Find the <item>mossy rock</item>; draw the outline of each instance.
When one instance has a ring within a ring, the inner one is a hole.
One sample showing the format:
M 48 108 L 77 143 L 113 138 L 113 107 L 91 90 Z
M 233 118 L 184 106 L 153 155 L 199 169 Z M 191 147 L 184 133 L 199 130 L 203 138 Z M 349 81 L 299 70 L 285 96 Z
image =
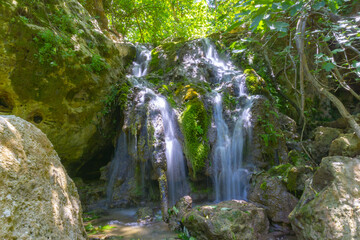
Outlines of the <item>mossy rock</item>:
M 180 124 L 183 135 L 184 135 L 185 145 L 184 151 L 187 159 L 191 174 L 192 178 L 196 179 L 196 175 L 204 171 L 205 163 L 208 157 L 210 148 L 209 148 L 207 135 L 208 129 L 210 123 L 210 119 L 202 101 L 196 97 L 186 102 L 184 110 L 180 117 Z
M 0 12 L 0 60 L 4 65 L 0 70 L 0 108 L 1 114 L 13 114 L 33 123 L 47 135 L 53 144 L 68 172 L 72 175 L 76 175 L 82 172 L 91 174 L 97 170 L 97 178 L 99 174 L 98 169 L 110 158 L 113 148 L 110 136 L 114 132 L 114 118 L 108 114 L 103 114 L 103 110 L 115 111 L 120 107 L 116 104 L 109 104 L 109 96 L 113 95 L 112 85 L 124 76 L 124 68 L 134 57 L 134 48 L 127 44 L 116 44 L 104 35 L 100 34 L 90 21 L 91 17 L 83 7 L 75 0 L 53 0 L 50 5 L 38 0 L 26 1 L 16 1 L 5 0 L 5 4 L 1 5 Z M 120 112 L 115 119 L 120 122 Z M 110 72 L 107 67 L 114 67 Z M 89 160 L 93 163 L 88 165 Z
M 266 83 L 264 79 L 260 76 L 258 75 L 254 69 L 246 69 L 244 72 L 245 76 L 245 80 L 246 86 L 248 90 L 251 95 L 259 95 L 270 96 L 270 94 L 268 90 L 266 88 Z
M 231 201 L 222 202 L 216 205 L 208 205 L 194 208 L 183 216 L 181 222 L 188 230 L 191 236 L 193 236 L 200 240 L 211 239 L 222 239 L 226 240 L 241 239 L 260 239 L 260 237 L 268 233 L 269 223 L 264 209 L 257 207 L 254 204 L 243 201 L 233 200 Z

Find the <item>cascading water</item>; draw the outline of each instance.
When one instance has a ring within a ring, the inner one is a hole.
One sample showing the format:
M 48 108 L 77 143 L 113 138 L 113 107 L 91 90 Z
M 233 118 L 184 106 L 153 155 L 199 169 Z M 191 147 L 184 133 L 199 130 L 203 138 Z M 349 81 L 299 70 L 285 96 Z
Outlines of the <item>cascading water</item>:
M 233 66 L 230 61 L 225 61 L 221 60 L 214 47 L 207 38 L 205 41 L 205 56 L 214 67 L 213 68 L 217 77 L 217 81 L 220 85 L 233 79 L 238 86 L 239 90 L 238 97 L 245 99 L 245 104 L 240 110 L 233 132 L 230 134 L 229 128 L 226 123 L 223 116 L 223 111 L 222 96 L 220 93 L 221 87 L 215 90 L 213 94 L 215 95 L 213 108 L 214 112 L 214 120 L 216 127 L 217 135 L 217 139 L 214 152 L 213 170 L 216 201 L 235 199 L 246 199 L 246 195 L 248 184 L 248 179 L 250 172 L 243 165 L 244 151 L 245 143 L 249 140 L 250 136 L 251 125 L 250 120 L 251 114 L 250 110 L 251 106 L 251 98 L 246 93 L 246 89 L 242 73 Z
M 146 82 L 143 78 L 147 73 L 148 69 L 148 65 L 151 59 L 151 51 L 144 46 L 138 45 L 136 59 L 133 63 L 132 74 L 128 76 L 136 87 L 138 89 L 140 89 L 137 105 L 146 107 L 153 112 L 160 112 L 162 120 L 162 124 L 154 124 L 155 132 L 163 132 L 165 143 L 165 151 L 167 167 L 166 176 L 167 174 L 168 192 L 170 205 L 174 205 L 177 200 L 188 193 L 188 187 L 186 179 L 186 171 L 185 162 L 181 145 L 177 138 L 177 133 L 179 132 L 179 128 L 177 125 L 176 116 L 173 110 L 164 98 L 145 86 Z M 134 135 L 131 142 L 127 142 L 126 134 L 122 132 L 122 133 L 118 140 L 114 158 L 111 164 L 109 182 L 107 188 L 107 193 L 108 203 L 112 202 L 113 190 L 116 180 L 119 176 L 119 172 L 125 159 L 133 158 L 137 158 L 137 134 Z M 142 189 L 145 185 L 145 166 L 143 163 L 140 167 L 141 181 Z M 131 152 L 127 152 L 128 144 L 131 148 Z M 155 136 L 150 136 L 151 138 Z
M 137 77 L 141 77 L 147 75 L 148 65 L 151 59 L 151 50 L 142 45 L 138 45 L 136 49 L 137 50 L 136 59 L 133 63 L 132 74 L 133 76 Z
M 122 173 L 120 172 L 124 173 L 127 171 L 119 171 L 122 169 L 128 169 L 129 160 L 128 162 L 127 159 L 129 159 L 127 148 L 127 145 L 126 136 L 124 132 L 122 132 L 117 140 L 117 145 L 115 151 L 115 153 L 110 165 L 110 170 L 109 179 L 107 187 L 107 204 L 110 205 L 113 198 L 113 191 L 116 179 L 121 177 L 124 178 L 124 176 L 118 176 Z
M 151 91 L 154 97 L 152 103 L 160 110 L 162 118 L 165 138 L 166 148 L 167 170 L 168 189 L 169 199 L 170 206 L 175 204 L 178 199 L 187 194 L 188 188 L 186 180 L 186 176 L 185 163 L 182 150 L 181 145 L 176 137 L 176 132 L 177 126 L 175 114 L 167 102 L 164 98 L 157 95 L 150 90 L 147 91 Z

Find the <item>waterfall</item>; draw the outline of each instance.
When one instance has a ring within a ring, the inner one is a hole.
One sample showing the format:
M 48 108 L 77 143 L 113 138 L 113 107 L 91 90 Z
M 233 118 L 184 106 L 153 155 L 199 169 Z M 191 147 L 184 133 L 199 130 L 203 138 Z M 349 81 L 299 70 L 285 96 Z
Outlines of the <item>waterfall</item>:
M 166 148 L 167 170 L 168 189 L 169 199 L 170 206 L 174 205 L 182 196 L 186 195 L 188 188 L 186 180 L 185 160 L 184 160 L 182 148 L 180 143 L 176 137 L 176 129 L 178 128 L 175 114 L 167 102 L 164 98 L 157 95 L 154 95 L 152 102 L 159 109 L 161 113 L 163 124 L 165 138 Z
M 152 90 L 146 87 L 147 84 L 143 77 L 147 74 L 148 69 L 148 65 L 151 59 L 151 50 L 139 44 L 136 48 L 137 52 L 135 61 L 133 63 L 132 72 L 128 77 L 139 91 L 137 95 L 138 99 L 135 107 L 145 107 L 150 114 L 157 114 L 161 115 L 162 124 L 155 123 L 153 126 L 155 128 L 154 132 L 147 131 L 147 134 L 154 134 L 154 136 L 148 136 L 154 138 L 156 133 L 163 133 L 165 144 L 165 152 L 167 169 L 166 173 L 168 194 L 170 206 L 175 204 L 177 200 L 188 193 L 188 187 L 186 179 L 186 171 L 184 155 L 177 135 L 180 131 L 177 122 L 177 116 L 164 97 L 156 93 Z M 123 131 L 118 139 L 114 157 L 110 166 L 110 171 L 109 180 L 107 188 L 107 197 L 109 205 L 113 199 L 113 190 L 116 185 L 116 180 L 121 177 L 123 169 L 129 169 L 137 157 L 137 144 L 138 138 L 136 134 L 129 139 Z M 145 171 L 145 166 L 143 163 L 140 167 L 142 191 L 146 183 L 145 175 L 151 173 Z M 148 116 L 146 121 L 149 121 Z
M 224 119 L 223 114 L 223 107 L 221 91 L 221 87 L 213 91 L 214 97 L 213 110 L 214 120 L 216 128 L 217 138 L 214 151 L 213 168 L 213 175 L 216 201 L 235 199 L 246 199 L 246 195 L 247 191 L 250 173 L 243 165 L 243 159 L 245 155 L 244 150 L 246 143 L 249 139 L 251 135 L 251 124 L 250 120 L 251 114 L 250 110 L 252 101 L 246 92 L 245 81 L 242 76 L 242 72 L 238 70 L 232 65 L 230 61 L 226 61 L 221 59 L 215 48 L 208 39 L 205 39 L 205 56 L 212 65 L 219 84 L 225 83 L 231 81 L 238 85 L 239 92 L 237 97 L 245 99 L 245 104 L 241 107 L 232 133 L 230 133 L 229 128 Z
M 107 202 L 108 206 L 110 205 L 113 198 L 113 191 L 116 180 L 120 178 L 125 178 L 126 174 L 127 175 L 126 171 L 129 167 L 130 162 L 129 164 L 128 158 L 129 159 L 127 148 L 127 144 L 126 133 L 122 132 L 117 140 L 117 144 L 115 149 L 115 153 L 110 165 L 109 172 L 109 178 L 107 188 Z M 125 176 L 120 176 L 123 175 Z
M 133 76 L 137 77 L 141 77 L 147 75 L 148 65 L 151 59 L 151 50 L 150 50 L 146 47 L 142 45 L 137 45 L 136 50 L 136 58 L 133 64 L 132 72 Z

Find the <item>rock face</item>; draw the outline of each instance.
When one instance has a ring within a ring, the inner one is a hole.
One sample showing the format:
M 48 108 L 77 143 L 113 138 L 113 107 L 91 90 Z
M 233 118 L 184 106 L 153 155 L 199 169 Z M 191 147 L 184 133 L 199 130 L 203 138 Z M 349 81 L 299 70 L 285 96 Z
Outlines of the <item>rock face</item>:
M 287 162 L 287 154 L 288 150 L 286 145 L 286 141 L 282 132 L 279 120 L 279 116 L 275 109 L 271 106 L 269 101 L 264 97 L 260 97 L 253 100 L 253 104 L 251 109 L 252 113 L 251 123 L 252 127 L 252 139 L 250 145 L 251 146 L 252 162 L 254 164 L 261 169 L 267 169 L 275 165 L 282 164 Z
M 336 156 L 323 158 L 320 168 L 316 171 L 312 179 L 307 182 L 305 190 L 298 204 L 289 217 L 294 231 L 299 239 L 360 239 L 360 233 L 359 229 L 360 219 L 360 193 L 359 189 L 360 183 L 360 159 L 356 158 L 340 157 Z
M 182 219 L 182 223 L 188 230 L 191 236 L 193 236 L 200 240 L 215 240 L 222 239 L 226 240 L 239 239 L 259 239 L 268 233 L 269 223 L 264 209 L 256 207 L 255 205 L 241 200 L 233 200 L 231 201 L 225 201 L 213 206 L 204 206 L 196 208 L 187 213 Z
M 0 213 L 0 239 L 66 239 L 70 240 L 77 239 L 86 239 L 82 223 L 81 211 L 81 207 L 77 191 L 74 183 L 69 177 L 60 162 L 60 160 L 51 143 L 47 138 L 46 135 L 33 125 L 20 118 L 13 116 L 0 116 Z
M 354 157 L 358 155 L 360 155 L 360 139 L 353 133 L 349 133 L 351 134 L 342 134 L 331 143 L 329 153 L 330 156 L 341 156 Z
M 105 147 L 111 148 L 112 143 L 103 136 L 113 131 L 113 120 L 109 110 L 110 99 L 114 99 L 116 92 L 111 90 L 111 86 L 117 83 L 121 86 L 121 78 L 124 72 L 125 65 L 130 62 L 135 53 L 134 47 L 124 44 L 115 43 L 104 35 L 97 24 L 83 7 L 75 0 L 66 1 L 62 0 L 53 0 L 50 5 L 40 1 L 16 1 L 4 0 L 0 7 L 0 82 L 0 114 L 9 114 L 15 115 L 35 124 L 39 128 L 48 136 L 62 160 L 63 164 L 71 174 L 75 174 L 83 164 L 94 159 L 93 163 L 94 169 L 103 165 L 104 153 L 100 151 Z
M 320 163 L 322 158 L 326 156 L 328 156 L 331 143 L 335 139 L 341 134 L 341 130 L 335 128 L 325 127 L 317 127 L 314 131 L 313 136 L 314 134 L 313 140 L 307 147 L 307 148 L 316 162 Z
M 290 223 L 288 217 L 290 213 L 295 207 L 298 201 L 298 199 L 288 192 L 286 188 L 278 178 L 269 175 L 265 173 L 257 176 L 253 180 L 254 184 L 252 184 L 250 191 L 249 189 L 248 199 L 253 202 L 258 203 L 263 207 L 264 207 L 269 218 L 272 222 L 279 223 L 283 223 L 287 224 Z

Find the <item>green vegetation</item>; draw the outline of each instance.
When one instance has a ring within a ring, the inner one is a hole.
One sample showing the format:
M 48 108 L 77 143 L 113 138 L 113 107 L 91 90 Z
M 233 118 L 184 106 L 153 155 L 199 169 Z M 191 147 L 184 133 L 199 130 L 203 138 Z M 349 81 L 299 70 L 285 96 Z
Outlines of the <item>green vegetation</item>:
M 86 232 L 90 235 L 92 235 L 96 234 L 100 232 L 106 232 L 104 231 L 109 230 L 114 228 L 116 227 L 108 225 L 102 226 L 94 226 L 90 223 L 88 223 L 85 227 Z
M 253 95 L 258 94 L 264 94 L 264 88 L 266 84 L 264 79 L 257 75 L 254 69 L 247 69 L 243 71 L 246 77 L 246 85 L 249 92 L 249 93 Z
M 127 96 L 130 90 L 130 83 L 126 82 L 124 83 L 118 83 L 114 85 L 111 86 L 110 92 L 107 96 L 103 101 L 103 102 L 105 106 L 102 111 L 103 116 L 104 115 L 109 114 L 116 106 L 120 107 L 121 110 L 124 110 L 126 106 L 127 100 Z
M 65 38 L 62 36 L 58 35 L 51 30 L 47 28 L 46 30 L 39 32 L 35 38 L 34 36 L 34 40 L 37 44 L 39 48 L 38 53 L 34 54 L 41 64 L 46 64 L 52 67 L 58 66 L 57 59 L 60 57 L 65 58 L 72 57 L 76 54 L 73 49 L 73 46 L 69 38 Z
M 173 1 L 167 0 L 163 1 L 141 0 L 114 0 L 116 1 L 105 2 L 104 7 L 109 19 L 109 24 L 123 36 L 131 41 L 140 42 L 148 42 L 157 43 L 165 39 L 188 38 L 200 37 L 205 35 L 210 25 L 208 13 L 208 7 L 205 0 L 195 1 L 190 0 L 178 1 Z
M 110 67 L 110 66 L 101 56 L 97 54 L 93 54 L 91 58 L 91 63 L 86 65 L 85 66 L 86 69 L 93 72 L 98 74 L 104 70 L 109 69 Z
M 85 222 L 100 218 L 100 217 L 96 212 L 90 211 L 92 212 L 87 212 L 83 213 L 83 221 Z
M 279 117 L 277 113 L 273 110 L 271 110 L 269 101 L 265 101 L 265 108 L 264 113 L 260 116 L 258 116 L 258 119 L 259 123 L 263 130 L 263 133 L 259 135 L 262 137 L 265 147 L 269 147 L 274 146 L 278 144 L 278 138 L 283 136 L 281 130 L 275 128 L 274 123 L 274 118 L 276 119 Z
M 237 103 L 236 98 L 227 92 L 224 92 L 223 95 L 223 100 L 224 106 L 228 109 L 232 110 L 235 109 Z
M 180 117 L 181 129 L 183 133 L 185 140 L 185 154 L 187 158 L 191 163 L 193 172 L 192 173 L 194 178 L 196 177 L 196 173 L 203 171 L 205 166 L 205 162 L 208 156 L 209 152 L 209 148 L 207 136 L 208 129 L 210 122 L 207 112 L 202 102 L 199 98 L 195 98 L 188 101 L 185 106 L 185 109 Z

